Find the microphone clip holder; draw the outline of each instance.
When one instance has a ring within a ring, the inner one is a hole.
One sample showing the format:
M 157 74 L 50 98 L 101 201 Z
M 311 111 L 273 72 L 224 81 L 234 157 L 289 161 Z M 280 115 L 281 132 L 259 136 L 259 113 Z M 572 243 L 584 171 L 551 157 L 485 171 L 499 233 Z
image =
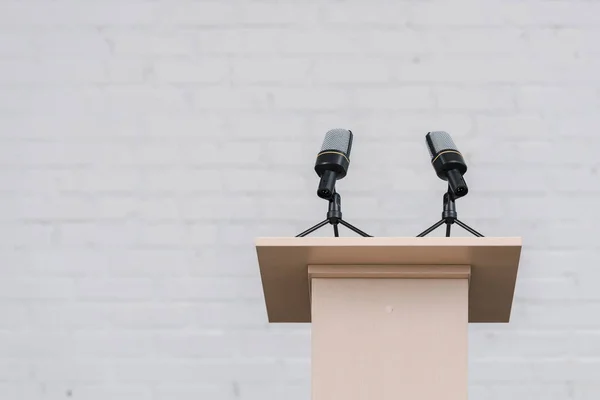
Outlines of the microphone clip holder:
M 329 204 L 327 218 L 323 221 L 317 224 L 296 236 L 297 237 L 304 237 L 322 227 L 328 224 L 333 225 L 334 235 L 335 237 L 339 237 L 338 225 L 340 224 L 360 235 L 364 237 L 372 237 L 372 236 L 355 227 L 342 219 L 341 202 L 341 196 L 335 190 L 329 200 L 328 198 Z
M 458 219 L 455 202 L 456 198 L 450 187 L 449 186 L 447 193 L 444 194 L 443 199 L 443 206 L 442 219 L 418 235 L 416 237 L 423 237 L 430 233 L 445 223 L 446 225 L 446 237 L 450 237 L 451 226 L 455 223 L 477 237 L 484 237 L 483 235 L 467 225 Z

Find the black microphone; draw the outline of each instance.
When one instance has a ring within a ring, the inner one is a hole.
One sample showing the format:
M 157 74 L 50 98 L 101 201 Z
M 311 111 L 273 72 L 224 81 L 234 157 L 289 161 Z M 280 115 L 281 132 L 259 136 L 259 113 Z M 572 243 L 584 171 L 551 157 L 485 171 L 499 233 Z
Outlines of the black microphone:
M 315 171 L 321 179 L 317 191 L 318 196 L 324 199 L 330 199 L 334 194 L 336 180 L 344 178 L 346 176 L 350 161 L 350 155 L 353 139 L 353 135 L 350 130 L 342 129 L 332 129 L 326 133 L 324 141 L 321 150 L 317 156 L 315 167 Z
M 458 150 L 454 142 L 448 133 L 443 131 L 428 132 L 426 136 L 426 141 L 432 160 L 432 164 L 437 175 L 440 179 L 448 181 L 449 187 L 457 198 L 465 196 L 468 192 L 468 188 L 463 176 L 467 170 L 467 166 L 462 155 Z

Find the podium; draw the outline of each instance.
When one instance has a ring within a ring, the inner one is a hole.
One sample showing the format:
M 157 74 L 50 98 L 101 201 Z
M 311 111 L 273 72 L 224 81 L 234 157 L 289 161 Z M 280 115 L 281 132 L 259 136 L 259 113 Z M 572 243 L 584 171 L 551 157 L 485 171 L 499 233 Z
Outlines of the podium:
M 468 389 L 468 323 L 504 323 L 509 322 L 521 250 L 521 238 L 424 237 L 420 238 L 372 238 L 306 237 L 302 238 L 259 238 L 255 240 L 269 323 L 312 323 L 312 400 L 466 400 Z

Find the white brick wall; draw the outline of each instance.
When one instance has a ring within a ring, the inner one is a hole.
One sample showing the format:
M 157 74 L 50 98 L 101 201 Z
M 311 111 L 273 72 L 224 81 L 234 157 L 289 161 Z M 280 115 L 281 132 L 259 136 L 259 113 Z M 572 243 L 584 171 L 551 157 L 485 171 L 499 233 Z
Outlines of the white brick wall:
M 253 245 L 254 236 L 292 236 L 325 217 L 325 203 L 315 196 L 317 180 L 311 165 L 326 130 L 337 127 L 351 128 L 356 134 L 351 171 L 340 184 L 346 220 L 378 236 L 413 236 L 438 218 L 443 185 L 429 165 L 423 138 L 427 130 L 449 130 L 469 160 L 470 195 L 458 203 L 461 219 L 490 236 L 524 236 L 525 246 L 511 325 L 473 325 L 470 331 L 471 399 L 597 400 L 600 396 L 600 244 L 600 166 L 597 155 L 600 145 L 600 3 L 582 0 L 530 1 L 273 1 L 111 0 L 92 2 L 69 0 L 3 0 L 0 7 L 0 398 L 8 400 L 208 400 L 309 399 L 309 326 L 267 325 Z

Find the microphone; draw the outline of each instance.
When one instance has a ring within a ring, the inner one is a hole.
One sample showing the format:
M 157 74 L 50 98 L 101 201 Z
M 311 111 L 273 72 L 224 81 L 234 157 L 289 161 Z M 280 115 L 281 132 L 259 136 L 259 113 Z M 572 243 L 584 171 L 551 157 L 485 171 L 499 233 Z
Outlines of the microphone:
M 353 135 L 350 130 L 342 129 L 332 129 L 326 133 L 324 141 L 320 152 L 318 153 L 315 166 L 315 170 L 318 176 L 321 177 L 317 192 L 318 196 L 324 199 L 330 199 L 334 193 L 336 180 L 344 178 L 346 176 L 350 161 L 349 159 L 353 140 Z
M 427 133 L 426 138 L 426 142 L 431 156 L 433 168 L 440 179 L 448 181 L 449 187 L 457 198 L 465 196 L 468 192 L 468 188 L 463 176 L 467 170 L 467 166 L 462 155 L 458 150 L 454 142 L 448 133 L 444 131 L 436 131 Z

